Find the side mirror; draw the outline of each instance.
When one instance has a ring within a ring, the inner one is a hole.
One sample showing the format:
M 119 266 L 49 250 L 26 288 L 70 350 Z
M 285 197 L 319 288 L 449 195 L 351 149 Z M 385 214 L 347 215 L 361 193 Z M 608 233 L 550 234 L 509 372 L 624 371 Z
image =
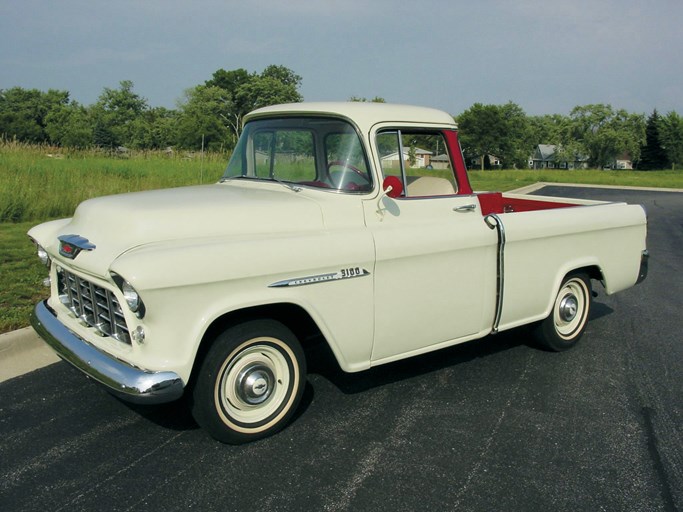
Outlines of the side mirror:
M 387 195 L 392 198 L 396 198 L 401 196 L 403 192 L 403 185 L 400 179 L 396 176 L 387 176 L 383 181 L 383 190 L 386 191 Z

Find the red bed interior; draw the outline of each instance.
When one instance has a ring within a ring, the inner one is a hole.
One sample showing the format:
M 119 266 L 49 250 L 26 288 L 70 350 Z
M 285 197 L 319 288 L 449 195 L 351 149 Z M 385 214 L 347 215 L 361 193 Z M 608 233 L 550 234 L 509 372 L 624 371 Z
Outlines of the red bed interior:
M 570 207 L 577 206 L 576 204 L 546 201 L 534 199 L 527 199 L 503 197 L 503 194 L 499 192 L 485 193 L 477 194 L 483 215 L 530 211 Z

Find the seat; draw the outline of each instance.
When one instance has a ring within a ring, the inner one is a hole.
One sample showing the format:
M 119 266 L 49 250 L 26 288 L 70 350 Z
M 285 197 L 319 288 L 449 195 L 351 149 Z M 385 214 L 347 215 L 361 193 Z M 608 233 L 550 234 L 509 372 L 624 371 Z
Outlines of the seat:
M 407 193 L 408 197 L 423 196 L 455 195 L 455 191 L 453 185 L 446 179 L 437 177 L 425 176 L 421 176 L 407 185 Z

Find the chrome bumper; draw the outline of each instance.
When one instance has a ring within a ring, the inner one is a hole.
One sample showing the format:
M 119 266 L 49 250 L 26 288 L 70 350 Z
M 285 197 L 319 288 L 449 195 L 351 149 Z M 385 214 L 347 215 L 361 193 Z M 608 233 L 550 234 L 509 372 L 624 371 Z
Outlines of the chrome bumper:
M 153 404 L 173 401 L 182 395 L 184 387 L 182 379 L 175 372 L 149 372 L 136 368 L 101 351 L 79 337 L 61 323 L 46 302 L 37 303 L 31 318 L 31 324 L 44 341 L 54 349 L 59 356 L 95 380 L 107 387 L 110 392 L 128 402 Z

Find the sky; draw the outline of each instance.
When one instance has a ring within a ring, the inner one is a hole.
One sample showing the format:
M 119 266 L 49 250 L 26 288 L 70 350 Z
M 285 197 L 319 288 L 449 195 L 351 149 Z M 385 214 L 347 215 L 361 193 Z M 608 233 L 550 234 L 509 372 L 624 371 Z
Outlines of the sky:
M 407 0 L 192 0 L 0 0 L 0 90 L 12 87 L 69 90 L 71 99 L 86 105 L 96 102 L 105 87 L 117 88 L 122 80 L 132 80 L 135 92 L 147 99 L 150 106 L 176 107 L 187 89 L 206 82 L 216 70 L 241 68 L 258 73 L 271 64 L 286 66 L 302 77 L 301 93 L 306 101 L 346 101 L 352 96 L 372 98 L 379 95 L 389 102 L 435 107 L 456 115 L 478 103 L 491 104 L 518 103 L 528 115 L 567 114 L 577 105 L 604 103 L 635 113 L 676 111 L 683 116 L 683 0 Z

